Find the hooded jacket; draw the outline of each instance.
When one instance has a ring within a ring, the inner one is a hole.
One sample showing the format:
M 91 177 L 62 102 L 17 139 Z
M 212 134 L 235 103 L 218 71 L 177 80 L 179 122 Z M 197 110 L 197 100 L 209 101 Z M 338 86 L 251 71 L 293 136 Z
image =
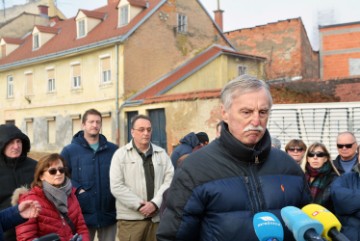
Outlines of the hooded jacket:
M 25 200 L 37 200 L 41 206 L 41 211 L 38 217 L 29 219 L 28 221 L 16 227 L 17 239 L 19 241 L 32 241 L 33 239 L 41 237 L 47 234 L 54 233 L 58 234 L 61 241 L 69 241 L 73 236 L 72 230 L 69 224 L 67 223 L 53 203 L 47 198 L 42 188 L 36 186 L 27 192 L 26 189 L 17 189 L 12 200 L 15 202 L 17 198 L 19 203 Z M 90 241 L 89 233 L 82 214 L 81 213 L 81 209 L 75 194 L 75 189 L 73 189 L 67 200 L 68 210 L 67 215 L 74 225 L 77 233 L 82 236 L 82 241 Z
M 285 152 L 271 147 L 270 135 L 267 130 L 261 140 L 252 148 L 245 146 L 229 133 L 227 124 L 223 123 L 220 137 L 187 157 L 176 172 L 167 195 L 166 209 L 163 214 L 157 233 L 157 241 L 179 240 L 194 241 L 251 241 L 258 240 L 253 227 L 253 218 L 255 213 L 266 211 L 275 214 L 281 221 L 280 210 L 286 206 L 295 206 L 300 208 L 309 203 L 311 199 L 310 192 L 306 182 L 304 174 L 300 167 Z M 292 234 L 282 222 L 284 229 L 284 240 L 289 241 L 295 240 Z
M 84 131 L 80 131 L 74 135 L 71 143 L 62 150 L 61 154 L 67 162 L 71 176 L 72 184 L 77 190 L 77 195 L 87 226 L 93 228 L 105 227 L 116 223 L 116 214 L 115 199 L 111 193 L 110 189 L 109 172 L 111 160 L 114 153 L 117 149 L 117 145 L 107 141 L 106 137 L 100 133 L 99 140 L 99 147 L 95 152 L 89 145 L 84 137 Z M 78 191 L 83 188 L 86 191 L 80 194 L 79 195 Z
M 200 144 L 200 142 L 198 138 L 194 132 L 192 132 L 184 136 L 180 141 L 180 145 L 177 146 L 173 151 L 170 158 L 175 169 L 177 166 L 177 160 L 182 156 L 186 154 L 190 154 L 196 146 Z
M 353 167 L 352 172 L 344 174 L 336 179 L 331 186 L 331 197 L 334 205 L 335 213 L 339 220 L 342 225 L 341 231 L 349 240 L 354 241 L 360 241 L 360 168 L 359 163 Z
M 20 129 L 13 125 L 5 124 L 0 126 L 0 184 L 1 188 L 0 195 L 0 210 L 4 209 L 11 206 L 11 197 L 15 189 L 24 186 L 29 186 L 33 180 L 36 163 L 38 162 L 26 156 L 30 150 L 30 140 Z M 6 147 L 8 143 L 15 139 L 20 139 L 22 142 L 22 151 L 21 155 L 17 158 L 10 158 L 5 156 L 4 152 Z M 11 229 L 4 234 L 5 240 L 9 241 L 16 240 L 15 235 L 15 229 Z

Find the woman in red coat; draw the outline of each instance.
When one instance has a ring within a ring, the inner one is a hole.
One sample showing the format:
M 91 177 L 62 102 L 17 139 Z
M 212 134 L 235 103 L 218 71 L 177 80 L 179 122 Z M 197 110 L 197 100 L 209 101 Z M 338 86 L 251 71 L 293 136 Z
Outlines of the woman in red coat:
M 30 241 L 50 233 L 57 233 L 62 241 L 89 241 L 89 233 L 82 214 L 81 209 L 75 194 L 75 190 L 72 186 L 65 166 L 65 160 L 58 154 L 54 153 L 41 158 L 37 164 L 35 171 L 34 180 L 31 186 L 31 190 L 19 195 L 19 203 L 25 200 L 37 200 L 40 204 L 42 208 L 38 217 L 30 219 L 26 222 L 16 227 L 17 241 Z

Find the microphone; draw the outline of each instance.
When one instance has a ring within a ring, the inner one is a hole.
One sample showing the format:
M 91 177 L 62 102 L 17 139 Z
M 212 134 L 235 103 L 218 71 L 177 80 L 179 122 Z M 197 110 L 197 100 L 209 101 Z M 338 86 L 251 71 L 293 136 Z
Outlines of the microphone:
M 323 225 L 318 221 L 310 218 L 300 209 L 296 207 L 292 206 L 288 206 L 281 209 L 281 216 L 286 225 L 293 234 L 296 241 L 327 241 L 318 234 L 321 234 L 323 230 Z
M 255 214 L 253 220 L 253 224 L 256 235 L 260 241 L 283 241 L 284 237 L 284 233 L 282 225 L 278 218 L 273 214 L 269 212 L 261 212 Z
M 341 224 L 340 222 L 335 215 L 328 210 L 324 207 L 318 204 L 308 204 L 301 209 L 311 218 L 318 221 L 322 224 L 323 224 L 324 229 L 322 233 L 322 237 L 323 235 L 327 240 L 338 241 L 350 241 L 344 234 L 340 233 L 341 228 Z
M 50 234 L 45 235 L 41 237 L 33 239 L 33 241 L 60 241 L 60 236 L 59 238 L 58 234 L 54 233 L 50 233 Z

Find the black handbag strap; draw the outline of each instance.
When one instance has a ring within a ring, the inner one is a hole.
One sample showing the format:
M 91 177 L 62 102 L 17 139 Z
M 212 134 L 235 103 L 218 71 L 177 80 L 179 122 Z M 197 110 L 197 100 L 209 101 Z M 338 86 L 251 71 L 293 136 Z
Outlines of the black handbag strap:
M 77 234 L 76 233 L 76 229 L 74 224 L 71 220 L 67 215 L 66 213 L 62 213 L 62 214 L 64 218 L 71 228 L 73 235 Z

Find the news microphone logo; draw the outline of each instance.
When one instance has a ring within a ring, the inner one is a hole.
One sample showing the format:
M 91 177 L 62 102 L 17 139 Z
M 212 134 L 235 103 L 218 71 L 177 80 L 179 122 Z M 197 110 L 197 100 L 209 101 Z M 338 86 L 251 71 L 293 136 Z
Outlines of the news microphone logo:
M 338 241 L 349 241 L 349 240 L 345 235 L 340 232 L 341 228 L 342 227 L 340 222 L 335 215 L 328 210 L 324 207 L 318 204 L 309 204 L 305 206 L 302 209 L 309 217 L 320 222 L 324 227 L 322 234 L 327 240 Z
M 280 221 L 279 220 L 275 215 L 269 212 L 261 212 L 254 215 L 253 222 L 254 229 L 257 236 L 260 241 L 283 241 L 284 237 L 284 233 L 283 228 Z

